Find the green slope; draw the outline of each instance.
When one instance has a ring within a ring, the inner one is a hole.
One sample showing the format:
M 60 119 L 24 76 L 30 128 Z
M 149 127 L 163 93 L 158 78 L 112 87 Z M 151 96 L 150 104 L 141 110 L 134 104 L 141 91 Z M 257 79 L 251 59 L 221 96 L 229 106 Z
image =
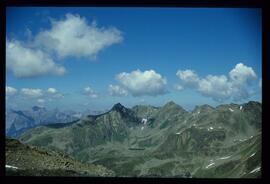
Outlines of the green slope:
M 89 116 L 67 126 L 60 127 L 48 126 L 42 126 L 31 130 L 23 134 L 19 139 L 28 144 L 39 146 L 53 150 L 60 150 L 68 154 L 81 161 L 91 163 L 100 164 L 114 171 L 117 176 L 162 177 L 215 177 L 219 178 L 228 177 L 259 177 L 261 159 L 260 155 L 261 147 L 261 104 L 257 102 L 250 102 L 242 105 L 232 104 L 221 105 L 215 108 L 208 105 L 197 106 L 192 112 L 188 112 L 174 102 L 170 102 L 162 107 L 158 108 L 150 106 L 136 106 L 131 109 L 125 108 L 120 104 L 116 104 L 109 112 L 96 116 Z M 143 123 L 142 118 L 147 118 L 147 123 Z

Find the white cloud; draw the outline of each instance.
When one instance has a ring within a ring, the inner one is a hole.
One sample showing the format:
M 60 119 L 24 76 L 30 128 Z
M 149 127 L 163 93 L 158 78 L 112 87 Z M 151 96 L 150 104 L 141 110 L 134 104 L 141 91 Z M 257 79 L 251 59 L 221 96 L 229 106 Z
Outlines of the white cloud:
M 124 72 L 117 75 L 116 78 L 123 86 L 126 89 L 134 96 L 142 96 L 144 95 L 155 96 L 167 93 L 166 88 L 166 79 L 164 78 L 153 70 L 150 70 L 142 72 L 140 70 L 136 70 L 129 73 Z
M 251 84 L 257 77 L 253 69 L 239 62 L 229 73 L 227 78 L 225 75 L 216 76 L 214 75 L 209 75 L 204 78 L 199 78 L 195 72 L 191 70 L 187 70 L 183 71 L 179 70 L 176 74 L 179 78 L 183 87 L 188 88 L 195 89 L 203 95 L 211 98 L 216 101 L 222 101 L 227 100 L 231 98 L 235 101 L 240 101 L 249 97 L 254 94 L 249 88 Z
M 57 93 L 57 90 L 54 88 L 48 88 L 47 92 L 51 94 L 53 94 Z
M 254 78 L 255 80 L 257 76 L 256 75 L 252 68 L 250 67 L 245 66 L 243 63 L 238 63 L 235 67 L 235 68 L 230 71 L 229 74 L 229 75 L 231 79 L 234 83 L 238 83 L 243 84 L 253 80 Z
M 230 79 L 231 89 L 233 95 L 233 99 L 237 101 L 241 100 L 242 99 L 246 99 L 250 97 L 250 96 L 254 94 L 254 92 L 248 89 L 248 88 L 252 82 L 256 80 L 257 77 L 252 67 L 245 66 L 243 63 L 240 63 L 236 65 L 235 68 L 230 71 L 229 74 Z
M 190 87 L 196 87 L 198 85 L 199 79 L 197 75 L 194 71 L 190 70 L 178 70 L 176 74 L 182 81 L 185 86 Z
M 22 88 L 21 91 L 22 94 L 28 97 L 33 98 L 37 98 L 43 96 L 43 91 L 40 89 L 25 88 Z
M 49 98 L 55 98 L 53 99 L 58 98 L 62 98 L 65 96 L 59 92 L 57 92 L 59 91 L 54 88 L 51 87 L 47 89 L 47 93 Z
M 208 75 L 207 77 L 202 79 L 199 81 L 197 90 L 203 94 L 205 96 L 211 97 L 215 100 L 218 101 L 222 101 L 230 97 L 231 95 L 231 88 L 230 84 L 227 79 L 227 77 L 223 75 L 219 76 Z
M 259 83 L 259 87 L 261 90 L 262 86 L 262 79 L 260 77 Z
M 95 58 L 98 53 L 113 44 L 120 43 L 123 39 L 121 31 L 114 27 L 98 27 L 94 21 L 90 25 L 85 18 L 78 15 L 66 14 L 65 19 L 55 20 L 51 19 L 51 27 L 40 32 L 35 35 L 34 36 L 29 28 L 26 29 L 27 41 L 11 40 L 13 41 L 6 40 L 6 63 L 7 69 L 11 71 L 17 77 L 30 77 L 49 74 L 54 75 L 62 75 L 66 73 L 65 67 L 58 64 L 54 61 L 55 58 L 62 59 L 69 56 L 82 57 L 90 57 Z
M 107 28 L 101 27 L 97 27 L 96 22 L 92 22 L 92 24 L 88 24 L 87 20 L 85 18 L 78 15 L 66 14 L 65 19 L 61 20 L 51 20 L 52 25 L 51 29 L 40 32 L 37 36 L 35 40 L 35 44 L 42 46 L 50 50 L 55 51 L 60 58 L 69 56 L 84 57 L 95 57 L 100 51 L 109 46 L 113 44 L 121 42 L 123 39 L 122 34 L 117 28 L 111 27 Z
M 65 68 L 54 63 L 54 62 L 50 56 L 49 56 L 42 51 L 38 49 L 34 49 L 24 46 L 18 41 L 14 40 L 15 41 L 8 41 L 7 39 L 6 48 L 6 63 L 7 69 L 13 72 L 16 77 L 31 77 L 41 75 L 49 74 L 58 75 L 62 75 L 66 72 Z
M 127 96 L 128 94 L 128 92 L 124 89 L 117 85 L 109 85 L 109 89 L 108 90 L 110 95 L 113 96 Z
M 181 85 L 177 84 L 173 87 L 177 90 L 180 91 L 184 89 L 185 88 Z
M 84 91 L 84 94 L 92 98 L 98 98 L 98 96 L 97 92 L 95 92 L 92 88 L 88 86 L 89 87 L 85 87 L 83 93 Z
M 10 96 L 16 94 L 17 93 L 17 89 L 9 86 L 6 86 L 6 95 Z
M 38 99 L 37 102 L 42 104 L 46 102 L 45 101 L 44 99 Z

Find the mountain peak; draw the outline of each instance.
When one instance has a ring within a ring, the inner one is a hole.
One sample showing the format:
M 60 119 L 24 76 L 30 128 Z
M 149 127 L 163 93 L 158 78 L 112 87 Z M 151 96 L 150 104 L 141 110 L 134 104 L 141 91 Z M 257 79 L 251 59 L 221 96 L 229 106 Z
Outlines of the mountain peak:
M 178 111 L 185 112 L 187 111 L 184 109 L 184 108 L 172 101 L 169 101 L 169 102 L 165 104 L 162 108 L 162 109 L 168 111 L 166 110 L 173 109 L 174 109 Z
M 127 109 L 120 103 L 118 103 L 114 105 L 111 110 L 118 111 L 123 111 L 123 109 Z
M 261 106 L 261 103 L 256 101 L 250 101 L 245 104 L 243 105 L 248 105 Z
M 249 109 L 253 111 L 255 110 L 253 109 L 261 109 L 261 103 L 259 102 L 254 101 L 250 101 L 247 103 L 243 104 L 243 105 L 245 109 Z
M 169 101 L 169 102 L 164 105 L 167 106 L 178 106 L 178 104 L 177 104 L 173 101 Z
M 211 106 L 207 104 L 203 104 L 205 105 L 195 106 L 195 107 L 193 111 L 191 112 L 202 111 L 207 112 L 212 110 L 215 109 Z

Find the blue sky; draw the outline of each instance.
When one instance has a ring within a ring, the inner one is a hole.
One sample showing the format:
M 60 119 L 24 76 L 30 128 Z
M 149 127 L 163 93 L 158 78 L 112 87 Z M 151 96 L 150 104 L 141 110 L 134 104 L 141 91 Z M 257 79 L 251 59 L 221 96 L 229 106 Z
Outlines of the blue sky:
M 23 109 L 35 105 L 40 105 L 50 108 L 81 110 L 86 108 L 96 110 L 108 109 L 114 104 L 118 102 L 130 107 L 136 104 L 148 104 L 158 106 L 172 100 L 187 109 L 192 109 L 194 105 L 209 104 L 214 106 L 224 103 L 242 103 L 252 100 L 261 101 L 261 88 L 259 84 L 261 79 L 261 9 L 209 8 L 52 8 L 23 8 L 7 8 L 7 38 L 6 100 L 8 107 Z

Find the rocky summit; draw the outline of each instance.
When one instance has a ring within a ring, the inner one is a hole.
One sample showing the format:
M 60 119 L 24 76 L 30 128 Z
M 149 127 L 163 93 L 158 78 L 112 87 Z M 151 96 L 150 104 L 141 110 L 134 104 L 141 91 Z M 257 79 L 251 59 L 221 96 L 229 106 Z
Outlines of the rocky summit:
M 208 105 L 196 106 L 194 110 L 189 112 L 177 104 L 171 101 L 161 107 L 138 105 L 128 109 L 119 103 L 113 106 L 111 110 L 99 115 L 90 115 L 75 121 L 65 124 L 59 124 L 41 125 L 31 129 L 22 134 L 19 139 L 24 145 L 13 140 L 7 140 L 6 150 L 7 164 L 19 168 L 33 168 L 44 169 L 44 174 L 54 169 L 65 168 L 61 163 L 58 167 L 48 164 L 54 162 L 54 159 L 65 159 L 55 154 L 59 152 L 69 156 L 69 162 L 74 163 L 71 170 L 80 174 L 82 170 L 87 171 L 85 175 L 93 175 L 125 177 L 167 177 L 190 178 L 254 178 L 261 177 L 261 104 L 257 102 L 250 102 L 243 104 L 224 104 L 215 108 Z M 47 151 L 50 156 L 44 156 L 43 152 L 33 151 L 33 147 Z M 31 169 L 27 171 L 27 175 L 36 175 Z M 24 150 L 24 154 L 18 150 Z

